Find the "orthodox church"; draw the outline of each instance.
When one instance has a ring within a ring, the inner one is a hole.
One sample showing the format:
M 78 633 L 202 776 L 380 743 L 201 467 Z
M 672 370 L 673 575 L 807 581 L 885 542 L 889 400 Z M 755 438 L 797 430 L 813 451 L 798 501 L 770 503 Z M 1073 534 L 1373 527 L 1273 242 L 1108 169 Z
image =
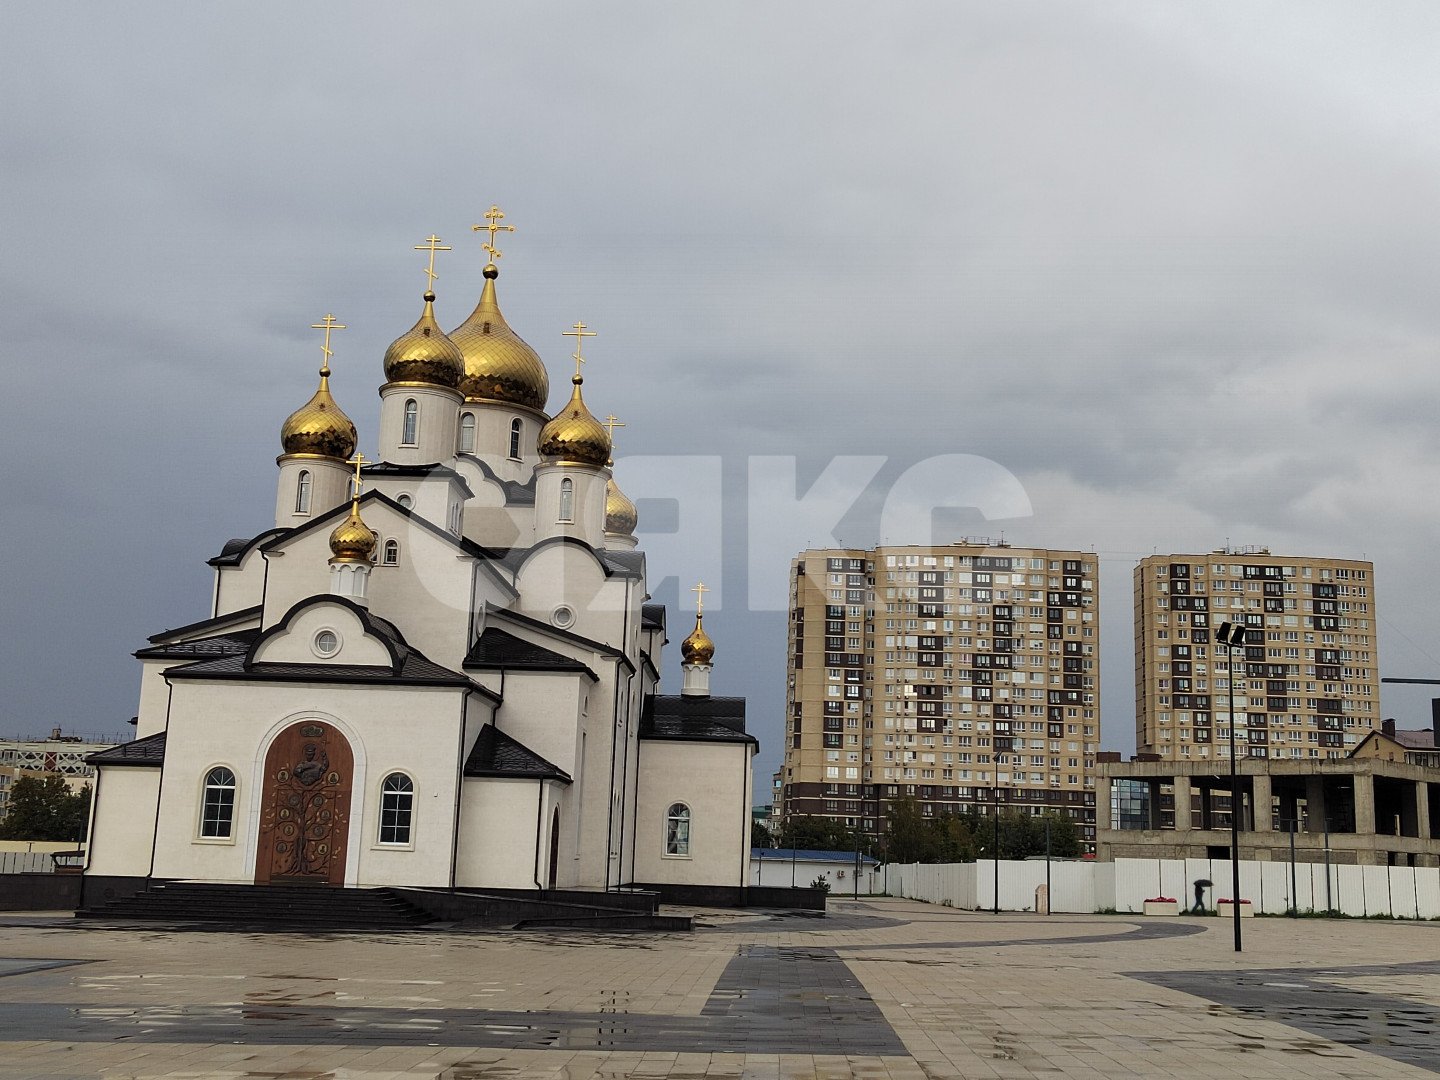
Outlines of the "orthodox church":
M 344 326 L 326 315 L 318 389 L 281 425 L 274 527 L 226 544 L 216 557 L 209 618 L 155 635 L 136 655 L 142 669 L 136 741 L 91 756 L 97 769 L 86 890 L 121 896 L 153 880 L 503 890 L 655 888 L 672 898 L 742 896 L 748 865 L 753 737 L 745 732 L 744 700 L 709 695 L 714 644 L 703 629 L 703 585 L 693 630 L 682 642 L 682 693 L 660 694 L 661 651 L 667 640 L 665 608 L 647 602 L 646 561 L 636 539 L 637 513 L 613 478 L 614 416 L 598 421 L 582 395 L 582 346 L 593 331 L 574 325 L 576 369 L 567 403 L 548 416 L 549 376 L 540 356 L 506 324 L 497 299 L 499 209 L 490 209 L 483 291 L 472 313 L 447 335 L 436 320 L 433 235 L 421 317 L 384 352 L 377 460 L 357 454 L 357 430 L 330 392 L 331 335 Z

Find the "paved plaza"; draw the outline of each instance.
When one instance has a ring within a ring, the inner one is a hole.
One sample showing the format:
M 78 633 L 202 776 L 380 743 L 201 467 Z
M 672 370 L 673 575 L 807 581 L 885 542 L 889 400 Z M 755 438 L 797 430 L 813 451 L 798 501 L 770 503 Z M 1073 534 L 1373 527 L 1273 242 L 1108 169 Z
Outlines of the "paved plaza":
M 1436 1077 L 1440 1065 L 1440 924 L 1260 919 L 1245 921 L 1245 953 L 1233 953 L 1230 923 L 1217 919 L 975 914 L 900 900 L 839 900 L 827 916 L 701 911 L 694 934 L 420 931 L 401 934 L 259 934 L 86 926 L 65 919 L 7 918 L 0 931 L 0 1077 L 432 1080 L 647 1077 L 797 1080 L 1067 1077 Z

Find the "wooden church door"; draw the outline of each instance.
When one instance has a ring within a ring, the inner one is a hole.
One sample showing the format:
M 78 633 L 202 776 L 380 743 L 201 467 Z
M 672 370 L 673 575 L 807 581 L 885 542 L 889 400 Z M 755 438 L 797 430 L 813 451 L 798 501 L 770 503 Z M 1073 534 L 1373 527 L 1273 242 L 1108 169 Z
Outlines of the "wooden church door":
M 256 883 L 344 885 L 354 757 L 347 739 L 329 723 L 308 719 L 283 730 L 266 755 L 255 878 Z

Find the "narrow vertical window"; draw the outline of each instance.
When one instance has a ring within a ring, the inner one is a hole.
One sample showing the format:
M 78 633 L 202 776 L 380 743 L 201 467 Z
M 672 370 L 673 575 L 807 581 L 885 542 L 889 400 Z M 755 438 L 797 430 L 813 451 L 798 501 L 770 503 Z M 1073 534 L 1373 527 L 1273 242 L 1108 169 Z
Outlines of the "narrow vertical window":
M 399 548 L 398 541 L 394 539 L 386 540 L 383 548 L 382 565 L 391 566 L 396 566 L 399 562 Z
M 382 781 L 381 796 L 379 843 L 385 844 L 408 845 L 411 840 L 413 809 L 413 781 L 404 773 L 391 773 Z
M 459 451 L 463 453 L 473 453 L 475 449 L 476 419 L 473 413 L 464 413 L 461 418 L 459 438 Z
M 510 430 L 510 440 L 509 457 L 513 459 L 518 459 L 521 457 L 520 448 L 522 429 L 522 421 L 518 418 L 514 418 L 512 422 Z
M 574 495 L 572 479 L 568 478 L 562 479 L 560 494 L 559 515 L 558 520 L 562 522 L 573 522 L 573 503 Z
M 298 474 L 295 504 L 295 514 L 308 514 L 310 511 L 312 479 L 309 470 L 303 470 Z
M 232 771 L 222 766 L 216 766 L 205 776 L 200 831 L 201 838 L 228 839 L 232 834 L 236 786 L 236 780 Z
M 401 443 L 407 445 L 416 444 L 418 428 L 418 403 L 413 399 L 409 399 L 404 403 L 402 436 Z
M 690 852 L 690 809 L 680 802 L 671 805 L 667 812 L 665 854 L 675 856 L 688 856 Z

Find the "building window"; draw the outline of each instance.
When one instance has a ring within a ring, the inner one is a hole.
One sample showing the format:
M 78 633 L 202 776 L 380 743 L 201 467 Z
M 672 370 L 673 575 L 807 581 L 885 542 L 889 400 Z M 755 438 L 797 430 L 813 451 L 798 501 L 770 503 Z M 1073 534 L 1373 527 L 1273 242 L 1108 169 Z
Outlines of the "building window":
M 394 539 L 387 539 L 384 544 L 382 558 L 382 565 L 391 566 L 397 566 L 399 562 L 399 548 L 398 541 Z
M 520 448 L 522 429 L 522 421 L 518 418 L 514 418 L 510 428 L 510 438 L 509 457 L 517 460 L 521 457 Z
M 415 399 L 409 399 L 404 404 L 402 433 L 401 444 L 406 445 L 413 445 L 417 442 L 418 426 L 418 405 Z
M 560 493 L 559 516 L 559 522 L 573 522 L 573 506 L 574 492 L 572 479 L 568 478 L 562 479 Z
M 310 514 L 311 496 L 312 480 L 310 472 L 303 469 L 298 475 L 294 513 L 299 514 Z
M 379 844 L 408 845 L 411 841 L 414 791 L 412 779 L 403 773 L 393 773 L 385 777 L 381 787 Z
M 413 507 L 413 498 L 408 494 L 401 493 L 397 499 L 397 503 L 402 507 L 408 510 Z
M 473 453 L 475 448 L 476 419 L 473 413 L 464 413 L 461 418 L 459 433 L 459 451 L 463 453 Z
M 667 812 L 665 854 L 671 856 L 690 856 L 690 809 L 682 803 L 676 803 L 671 805 Z
M 312 641 L 312 651 L 321 658 L 328 658 L 334 656 L 340 649 L 340 640 L 335 630 L 328 628 L 323 628 L 316 633 Z
M 218 765 L 205 776 L 200 834 L 203 839 L 229 839 L 232 835 L 236 786 L 236 779 L 231 769 Z

